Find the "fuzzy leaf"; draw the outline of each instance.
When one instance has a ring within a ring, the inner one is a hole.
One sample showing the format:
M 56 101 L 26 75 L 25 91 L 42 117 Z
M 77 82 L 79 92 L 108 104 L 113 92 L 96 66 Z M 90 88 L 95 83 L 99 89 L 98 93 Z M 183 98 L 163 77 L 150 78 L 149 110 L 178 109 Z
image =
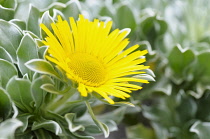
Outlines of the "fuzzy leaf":
M 71 132 L 76 132 L 78 130 L 82 130 L 83 132 L 84 128 L 82 125 L 75 126 L 73 122 L 74 119 L 76 115 L 74 114 L 76 113 L 69 113 L 65 115 L 65 118 L 68 124 L 68 127 Z
M 16 51 L 18 47 L 22 37 L 22 34 L 18 28 L 14 25 L 5 21 L 1 20 L 0 21 L 0 46 L 2 46 L 9 54 L 10 52 L 10 54 L 13 59 L 13 61 L 17 62 L 16 61 Z
M 17 117 L 19 121 L 20 120 L 23 124 L 23 125 L 20 129 L 23 133 L 28 127 L 29 118 L 30 118 L 34 115 L 26 114 L 28 113 L 21 115 L 20 115 Z
M 41 46 L 43 47 L 39 47 L 38 52 L 40 58 L 45 59 L 45 57 L 48 47 L 46 46 Z
M 5 139 L 14 139 L 14 135 L 17 128 L 23 125 L 22 122 L 18 121 L 20 120 L 14 119 L 9 119 L 5 121 L 0 124 L 0 133 L 1 137 L 0 138 Z
M 38 77 L 40 78 L 36 78 L 35 81 L 34 79 L 31 85 L 32 95 L 34 102 L 35 100 L 36 108 L 40 108 L 38 107 L 42 106 L 40 105 L 44 103 L 44 99 L 45 99 L 46 92 L 41 89 L 40 87 L 44 84 L 49 83 L 53 83 L 52 79 L 49 77 L 45 75 L 42 76 Z
M 155 80 L 151 75 L 145 74 L 140 74 L 133 77 L 135 77 L 136 78 L 145 80 L 150 81 L 155 81 Z
M 96 118 L 88 101 L 86 101 L 86 105 L 88 109 L 88 111 L 91 116 L 91 117 L 94 122 L 103 133 L 106 139 L 108 137 L 110 132 L 108 126 L 97 119 Z
M 10 79 L 6 87 L 7 92 L 9 93 L 13 101 L 15 102 L 16 106 L 25 111 L 27 111 L 32 112 L 32 108 L 31 103 L 33 100 L 31 94 L 31 84 L 28 80 L 24 79 L 16 78 L 18 77 L 14 77 Z
M 25 64 L 29 69 L 31 69 L 33 71 L 43 74 L 48 74 L 53 76 L 59 78 L 59 76 L 57 72 L 55 71 L 53 67 L 48 61 L 40 59 L 34 59 L 29 61 Z
M 101 16 L 106 16 L 113 17 L 113 14 L 108 6 L 105 6 L 101 8 L 100 13 Z
M 56 9 L 53 9 L 53 20 L 57 20 L 57 17 L 60 16 L 64 19 L 65 19 L 63 13 L 60 11 Z
M 9 22 L 14 24 L 18 26 L 20 29 L 25 30 L 26 30 L 26 23 L 24 21 L 17 19 L 13 19 L 9 21 Z
M 41 0 L 34 0 L 36 1 L 32 0 L 28 0 L 31 4 L 37 8 L 42 11 L 45 11 L 51 7 L 49 6 L 55 4 L 53 2 L 57 3 L 54 1 L 58 1 L 56 0 L 49 0 L 45 1 Z
M 108 120 L 112 120 L 116 122 L 116 123 L 120 123 L 124 117 L 125 112 L 126 108 L 127 107 L 121 107 L 111 112 L 98 116 L 98 119 L 102 121 L 106 121 L 108 118 Z
M 208 139 L 210 135 L 210 122 L 205 122 L 197 121 L 197 123 L 196 121 L 190 129 L 190 131 L 196 133 L 198 135 L 199 139 Z
M 15 66 L 9 62 L 5 60 L 1 59 L 0 60 L 0 68 L 1 66 L 0 71 L 0 85 L 4 88 L 5 88 L 7 83 L 10 79 L 11 78 L 16 75 L 17 75 L 17 71 Z
M 204 83 L 209 83 L 210 71 L 210 66 L 207 61 L 210 57 L 210 52 L 205 52 L 200 54 L 197 56 L 197 60 L 198 58 L 196 65 L 195 74 L 197 74 L 197 77 L 195 78 L 200 78 L 200 81 Z
M 43 84 L 41 87 L 41 89 L 45 90 L 47 92 L 55 94 L 62 94 L 58 91 L 60 90 L 57 90 L 53 84 L 46 83 L 48 84 Z
M 40 32 L 39 21 L 39 15 L 40 13 L 38 9 L 32 6 L 30 6 L 29 18 L 28 19 L 27 25 L 27 29 L 33 32 L 35 35 L 40 36 Z
M 140 25 L 142 29 L 142 32 L 144 35 L 149 37 L 149 34 L 153 32 L 154 35 L 161 35 L 165 33 L 167 29 L 167 24 L 164 20 L 160 19 L 157 19 L 159 18 L 155 15 L 150 15 L 144 19 L 141 23 Z M 153 37 L 157 37 L 155 36 L 151 36 L 151 38 Z
M 15 9 L 17 5 L 17 1 L 15 0 L 2 0 L 1 2 L 0 0 L 0 5 L 2 5 L 2 6 L 7 8 L 11 8 Z
M 8 52 L 2 47 L 0 45 L 0 58 L 6 60 L 10 62 L 12 62 L 12 58 Z
M 134 30 L 136 27 L 136 22 L 133 12 L 129 6 L 125 5 L 121 5 L 117 10 L 116 16 L 117 18 L 118 27 L 121 29 L 126 28 L 131 28 L 129 29 Z M 126 19 L 125 17 L 126 14 Z
M 193 50 L 184 50 L 180 47 L 182 46 L 176 45 L 178 46 L 175 46 L 169 55 L 168 60 L 169 60 L 169 64 L 172 69 L 176 75 L 174 75 L 179 77 L 185 74 L 184 73 L 183 71 L 187 69 L 185 68 L 192 63 L 195 58 L 195 54 L 191 51 Z
M 14 18 L 14 10 L 10 8 L 8 8 L 2 7 L 0 4 L 0 11 L 1 15 L 0 13 L 0 19 L 2 19 L 8 21 Z
M 166 31 L 168 27 L 167 28 L 167 24 L 164 20 L 157 18 L 159 17 L 155 14 L 151 14 L 153 15 L 147 15 L 143 18 L 141 19 L 143 19 L 140 24 L 141 30 L 141 35 L 142 37 L 140 38 L 144 38 L 148 40 L 151 44 L 151 45 L 155 51 L 156 50 L 159 49 L 163 51 L 164 47 L 154 47 L 157 45 L 154 45 L 156 40 L 161 37 L 163 36 L 163 35 Z M 157 41 L 157 43 L 159 43 L 162 41 Z
M 34 123 L 32 126 L 32 130 L 36 130 L 42 128 L 43 128 L 56 134 L 57 135 L 61 134 L 62 132 L 62 130 L 60 126 L 57 122 L 50 120 L 43 120 L 45 121 L 35 122 Z
M 51 26 L 51 22 L 52 24 L 54 22 L 52 17 L 49 15 L 49 11 L 48 11 L 44 12 L 44 13 L 41 18 L 41 23 L 43 23 L 52 33 L 53 31 Z M 47 36 L 45 32 L 41 29 L 41 35 L 43 39 Z
M 18 65 L 20 70 L 22 74 L 23 75 L 28 74 L 30 79 L 32 78 L 33 72 L 26 67 L 25 64 L 28 61 L 32 59 L 34 59 L 38 58 L 38 52 L 37 47 L 33 39 L 27 34 L 22 38 L 22 40 L 18 49 L 17 52 Z
M 9 96 L 8 95 L 5 91 L 5 89 L 4 91 L 1 87 L 0 89 L 0 109 L 1 107 L 0 112 L 0 118 L 7 119 L 5 118 L 9 118 L 7 117 L 11 114 L 12 108 L 12 104 L 10 103 L 12 103 Z
M 75 18 L 73 19 L 78 19 L 79 14 L 81 13 L 80 10 L 80 4 L 78 0 L 73 0 L 69 1 L 66 5 L 66 8 L 63 9 L 62 12 L 66 18 L 73 17 Z

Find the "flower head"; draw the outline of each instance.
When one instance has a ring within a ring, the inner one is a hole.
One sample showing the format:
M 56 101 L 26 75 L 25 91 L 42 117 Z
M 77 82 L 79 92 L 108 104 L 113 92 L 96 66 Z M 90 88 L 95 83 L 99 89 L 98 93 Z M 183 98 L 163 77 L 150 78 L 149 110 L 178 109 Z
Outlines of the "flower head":
M 138 79 L 132 76 L 144 73 L 142 70 L 150 67 L 141 64 L 146 61 L 145 58 L 140 57 L 147 53 L 147 49 L 142 51 L 138 50 L 139 45 L 135 45 L 131 47 L 124 51 L 129 42 L 129 41 L 126 37 L 130 31 L 124 30 L 115 29 L 114 31 L 110 32 L 112 25 L 112 20 L 106 23 L 97 19 L 90 21 L 86 19 L 81 14 L 78 21 L 76 21 L 70 16 L 70 26 L 66 20 L 62 20 L 59 15 L 57 23 L 53 23 L 51 24 L 53 31 L 52 33 L 44 24 L 41 24 L 41 27 L 46 33 L 48 35 L 43 42 L 45 45 L 49 46 L 48 51 L 46 58 L 50 61 L 56 64 L 63 69 L 66 73 L 67 77 L 78 84 L 78 90 L 84 98 L 88 93 L 95 92 L 99 94 L 107 100 L 110 104 L 114 104 L 114 101 L 108 96 L 112 96 L 125 99 L 131 96 L 127 93 L 130 93 L 134 90 L 136 90 L 143 88 L 131 83 L 133 82 L 148 83 L 148 81 L 143 79 Z

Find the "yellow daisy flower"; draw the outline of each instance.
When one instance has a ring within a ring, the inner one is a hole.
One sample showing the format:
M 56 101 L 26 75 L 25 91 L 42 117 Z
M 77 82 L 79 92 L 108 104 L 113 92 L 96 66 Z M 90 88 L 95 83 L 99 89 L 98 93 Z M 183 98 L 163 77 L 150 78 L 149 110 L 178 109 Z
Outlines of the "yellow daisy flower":
M 148 81 L 143 79 L 138 79 L 132 76 L 144 73 L 141 70 L 149 68 L 148 66 L 140 65 L 147 60 L 140 57 L 148 53 L 146 49 L 142 51 L 138 50 L 139 45 L 135 45 L 131 47 L 124 51 L 129 42 L 129 41 L 126 37 L 130 31 L 124 30 L 115 29 L 114 31 L 110 32 L 112 25 L 112 20 L 106 23 L 97 19 L 90 21 L 86 19 L 81 14 L 78 21 L 76 21 L 70 16 L 70 26 L 66 20 L 62 20 L 59 15 L 57 23 L 52 23 L 51 26 L 54 32 L 52 32 L 43 24 L 41 24 L 41 27 L 46 33 L 48 35 L 43 42 L 45 45 L 49 46 L 48 51 L 46 58 L 50 61 L 56 64 L 63 69 L 66 73 L 67 77 L 78 84 L 78 90 L 82 96 L 86 97 L 90 93 L 94 91 L 99 94 L 107 100 L 110 104 L 114 104 L 114 101 L 108 96 L 112 96 L 124 99 L 131 97 L 128 93 L 130 93 L 134 90 L 136 90 L 143 88 L 131 83 L 133 82 L 148 83 Z

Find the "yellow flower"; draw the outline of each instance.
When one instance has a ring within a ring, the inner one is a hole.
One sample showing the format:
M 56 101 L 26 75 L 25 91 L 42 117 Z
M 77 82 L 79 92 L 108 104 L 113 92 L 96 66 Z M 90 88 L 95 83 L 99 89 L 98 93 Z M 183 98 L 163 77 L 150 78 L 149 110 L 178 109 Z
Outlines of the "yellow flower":
M 148 83 L 148 81 L 143 79 L 138 79 L 132 76 L 145 73 L 141 70 L 149 68 L 148 66 L 141 65 L 141 63 L 146 62 L 145 58 L 140 58 L 147 53 L 147 50 L 142 51 L 138 50 L 139 45 L 135 45 L 131 47 L 124 51 L 129 42 L 129 41 L 126 37 L 130 31 L 124 30 L 115 29 L 114 31 L 110 32 L 112 25 L 112 20 L 106 23 L 97 19 L 90 21 L 86 19 L 81 14 L 78 21 L 76 21 L 70 16 L 70 26 L 66 20 L 62 20 L 59 15 L 57 23 L 52 23 L 51 26 L 54 32 L 52 32 L 43 24 L 41 24 L 41 27 L 46 33 L 48 35 L 43 42 L 45 45 L 49 46 L 48 51 L 46 58 L 50 61 L 56 64 L 63 69 L 66 73 L 67 77 L 78 84 L 78 90 L 82 96 L 86 97 L 90 93 L 94 91 L 99 94 L 107 100 L 110 104 L 114 104 L 114 101 L 108 96 L 112 96 L 124 99 L 131 97 L 128 93 L 130 93 L 134 90 L 136 90 L 143 88 L 132 83 L 138 82 L 143 83 Z

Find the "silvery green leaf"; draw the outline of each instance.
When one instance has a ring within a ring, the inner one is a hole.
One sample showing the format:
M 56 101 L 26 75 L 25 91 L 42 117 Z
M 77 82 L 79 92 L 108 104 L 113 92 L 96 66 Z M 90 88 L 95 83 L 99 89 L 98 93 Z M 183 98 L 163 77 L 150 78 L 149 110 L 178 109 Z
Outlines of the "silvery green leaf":
M 151 42 L 153 43 L 157 38 L 165 33 L 168 27 L 167 28 L 167 23 L 163 20 L 158 17 L 156 13 L 152 11 L 151 15 L 149 11 L 147 14 L 149 15 L 145 15 L 141 22 L 140 26 L 142 30 L 141 31 L 143 36 L 145 37 Z M 150 36 L 153 35 L 152 37 Z
M 108 6 L 105 6 L 100 9 L 100 15 L 102 16 L 106 16 L 113 17 L 113 12 L 111 10 L 113 9 L 109 8 L 109 7 L 113 6 L 111 5 L 110 4 L 108 8 Z
M 106 139 L 109 135 L 110 131 L 107 125 L 97 119 L 95 116 L 89 103 L 87 99 L 86 101 L 86 105 L 89 113 L 91 117 L 94 122 L 103 133 Z
M 43 43 L 43 40 L 40 39 L 39 38 L 35 38 L 35 41 L 36 43 L 39 46 L 39 48 L 44 47 L 46 45 Z M 46 47 L 47 47 L 47 46 Z
M 31 31 L 27 30 L 23 30 L 23 34 L 28 34 L 35 40 L 39 39 L 39 37 Z
M 46 46 L 41 46 L 43 47 L 39 47 L 38 52 L 39 56 L 41 59 L 45 59 L 45 56 L 47 52 L 48 47 Z
M 147 54 L 147 58 L 150 59 L 150 57 L 154 57 L 155 56 L 157 52 L 154 50 L 152 48 L 151 44 L 147 41 L 141 41 L 137 43 L 140 45 L 139 50 L 142 50 L 140 51 L 147 49 L 149 54 L 148 56 Z M 147 71 L 147 69 L 144 71 L 148 72 L 148 74 L 152 75 L 152 73 L 150 73 L 154 71 L 151 70 L 151 72 L 149 71 Z M 149 68 L 148 70 L 150 70 Z
M 141 74 L 134 76 L 135 78 L 142 79 L 149 81 L 155 81 L 155 78 L 154 80 L 153 76 L 146 74 Z
M 195 59 L 195 55 L 192 50 L 188 49 L 184 50 L 185 49 L 182 49 L 180 45 L 178 45 L 174 47 L 169 55 L 168 59 L 169 63 L 169 65 L 171 68 L 173 72 L 172 76 L 174 76 L 174 82 L 179 84 L 184 80 L 183 76 L 186 76 L 185 72 L 186 70 L 189 66 Z
M 210 122 L 204 122 L 198 121 L 196 122 L 191 126 L 190 131 L 196 133 L 198 135 L 199 139 L 208 139 L 210 135 Z
M 119 107 L 119 108 L 115 110 L 104 114 L 99 116 L 97 116 L 99 120 L 103 121 L 106 120 L 112 120 L 117 123 L 120 123 L 124 117 L 125 112 L 127 107 Z
M 55 85 L 48 83 L 44 83 L 46 84 L 41 85 L 41 87 L 39 87 L 47 92 L 55 94 L 61 94 L 59 90 L 55 87 Z
M 27 73 L 25 74 L 24 74 L 22 78 L 25 79 L 29 80 L 29 77 Z
M 11 78 L 16 75 L 18 74 L 16 67 L 11 63 L 5 60 L 1 59 L 0 60 L 0 68 L 1 66 L 0 71 L 0 85 L 4 88 L 6 87 L 7 83 L 10 79 Z
M 1 15 L 0 13 L 0 19 L 2 19 L 8 21 L 14 18 L 14 9 L 2 7 L 0 4 L 0 11 Z
M 30 3 L 35 7 L 42 11 L 44 11 L 48 10 L 51 4 L 56 3 L 58 2 L 54 2 L 57 0 L 49 0 L 45 1 L 39 0 L 33 1 L 29 0 Z
M 51 3 L 46 7 L 44 9 L 40 9 L 39 7 L 40 11 L 44 12 L 48 10 L 49 10 L 51 14 L 52 12 L 52 10 L 57 9 L 61 11 L 62 9 L 66 7 L 66 4 L 59 2 L 55 2 Z
M 85 132 L 86 134 L 94 136 L 92 135 L 101 135 L 102 134 L 100 129 L 95 125 L 88 125 L 84 128 L 86 129 Z M 115 122 L 111 120 L 106 120 L 108 121 L 104 121 L 104 122 L 108 127 L 110 131 L 111 132 L 116 131 L 118 128 Z
M 110 132 L 117 131 L 118 129 L 117 123 L 112 120 L 105 120 L 103 121 L 106 126 L 107 124 L 107 128 L 108 127 Z
M 171 95 L 172 91 L 172 85 L 170 84 L 166 84 L 164 88 L 163 87 L 161 88 L 156 88 L 156 90 L 154 91 L 165 94 L 169 96 Z
M 210 57 L 210 51 L 205 51 L 207 52 L 200 53 L 197 57 L 197 63 L 195 65 L 195 74 L 197 74 L 196 79 L 200 79 L 201 82 L 207 84 L 205 83 L 209 83 L 210 71 L 210 66 L 207 62 L 207 61 Z
M 26 1 L 18 3 L 18 5 L 15 11 L 15 17 L 14 15 L 15 19 L 17 19 L 27 22 L 28 17 L 29 15 L 29 11 L 28 13 L 29 9 L 29 5 L 28 1 Z
M 157 139 L 168 139 L 168 138 L 167 135 L 168 137 L 168 132 L 166 128 L 162 125 L 158 123 L 154 122 L 151 123 L 151 124 L 154 129 Z
M 43 84 L 50 83 L 51 83 L 52 85 L 53 81 L 49 76 L 43 75 L 39 77 L 35 79 L 34 79 L 31 85 L 32 97 L 35 103 L 37 109 L 39 109 L 39 108 L 44 102 L 46 94 L 47 93 L 40 88 Z
M 52 33 L 53 31 L 51 26 L 52 25 L 50 24 L 54 22 L 52 17 L 49 15 L 49 11 L 48 11 L 44 12 L 44 13 L 41 18 L 41 23 L 43 23 Z M 47 36 L 45 32 L 41 29 L 40 32 L 41 32 L 41 36 L 43 39 Z
M 7 92 L 8 92 L 12 99 L 15 103 L 17 107 L 18 107 L 24 111 L 28 112 L 32 112 L 33 110 L 31 104 L 33 101 L 31 94 L 31 82 L 30 84 L 29 80 L 19 78 L 15 77 L 14 77 L 10 79 L 6 87 Z
M 62 12 L 56 9 L 53 9 L 53 20 L 57 20 L 58 15 L 60 15 L 64 20 L 65 18 L 63 17 L 65 17 Z
M 12 111 L 12 104 L 11 100 L 9 96 L 3 88 L 0 88 L 0 109 L 1 107 L 0 112 L 0 117 L 4 119 L 4 120 L 8 118 L 10 115 Z
M 18 110 L 14 102 L 12 102 L 13 114 L 12 118 L 16 118 L 18 114 Z
M 80 11 L 81 7 L 80 4 L 78 0 L 70 0 L 67 4 L 66 2 L 66 6 L 62 11 L 62 12 L 67 19 L 70 17 L 74 17 L 74 19 L 78 19 L 80 12 L 81 14 L 81 9 Z
M 70 112 L 72 113 L 76 113 L 77 114 L 77 118 L 80 117 L 84 116 L 86 113 L 87 108 L 86 107 L 84 104 L 84 100 L 74 100 L 70 101 L 69 99 L 69 101 L 62 105 L 62 106 L 55 110 L 56 112 L 62 115 Z M 71 91 L 70 93 L 72 93 Z
M 10 62 L 12 62 L 12 58 L 8 52 L 2 47 L 0 45 L 0 58 L 6 60 Z
M 136 26 L 136 20 L 134 14 L 132 10 L 128 5 L 122 4 L 117 10 L 116 17 L 117 21 L 116 21 L 119 28 L 121 29 L 125 28 L 129 28 L 133 31 L 135 30 Z M 125 15 L 127 15 L 126 17 L 125 19 Z
M 37 46 L 34 41 L 33 38 L 32 38 L 27 34 L 22 38 L 19 48 L 17 50 L 17 56 L 18 62 L 18 66 L 22 74 L 23 75 L 27 73 L 28 74 L 30 79 L 32 78 L 33 72 L 26 67 L 25 64 L 28 61 L 32 59 L 34 59 L 38 58 L 38 51 Z
M 39 10 L 31 5 L 30 4 L 29 12 L 30 10 L 29 15 L 27 23 L 27 30 L 28 30 L 34 33 L 35 35 L 40 36 L 40 30 L 39 23 L 40 25 L 39 20 L 39 14 L 40 14 Z
M 156 77 L 154 73 L 151 69 L 145 69 L 144 71 L 148 74 L 152 76 L 152 77 Z
M 16 62 L 16 51 L 18 47 L 22 37 L 22 32 L 20 32 L 19 28 L 15 25 L 14 25 L 3 20 L 0 20 L 0 46 L 1 46 L 10 54 L 13 59 L 14 62 Z
M 96 135 L 101 135 L 102 133 L 100 129 L 99 129 L 97 125 L 91 124 L 90 124 L 86 126 L 85 129 L 85 133 L 89 135 L 93 135 L 91 136 Z
M 42 120 L 44 121 L 34 122 L 34 124 L 32 126 L 32 130 L 35 130 L 43 128 L 56 134 L 57 135 L 58 135 L 62 134 L 62 130 L 60 126 L 57 122 L 50 120 Z
M 53 67 L 48 61 L 40 59 L 35 59 L 31 60 L 26 63 L 25 62 L 26 67 L 27 67 L 33 71 L 43 74 L 46 74 L 59 78 L 59 76 L 57 72 L 55 71 Z
M 23 124 L 21 128 L 20 127 L 21 132 L 24 132 L 28 127 L 29 120 L 32 116 L 33 118 L 33 115 L 26 113 L 24 114 L 22 114 L 17 117 L 17 119 L 21 121 Z
M 15 9 L 17 5 L 17 0 L 1 0 L 0 3 L 0 5 L 4 6 L 3 7 Z
M 75 113 L 69 113 L 65 115 L 65 118 L 68 124 L 68 127 L 71 132 L 77 132 L 75 131 L 80 130 L 84 131 L 84 126 L 80 125 L 76 125 L 78 126 L 74 125 L 74 119 L 76 115 Z
M 199 115 L 199 119 L 204 119 L 205 121 L 209 121 L 210 117 L 210 108 L 209 110 L 210 100 L 209 102 L 210 98 L 210 90 L 209 92 L 210 88 L 209 90 L 206 90 L 202 97 L 198 99 L 197 98 L 197 103 L 198 103 L 200 104 L 196 106 L 198 107 L 197 110 L 197 114 L 199 114 L 198 117 Z
M 24 21 L 17 19 L 13 19 L 9 21 L 9 22 L 14 24 L 18 26 L 21 30 L 26 30 L 26 23 Z
M 16 119 L 8 119 L 6 120 L 0 124 L 0 138 L 5 139 L 14 139 L 15 132 L 17 128 L 21 127 L 23 124 L 22 122 Z
M 182 90 L 181 92 L 180 90 L 178 95 L 180 95 L 179 97 L 179 101 L 178 99 L 177 104 L 179 104 L 176 108 L 176 112 L 180 113 L 179 114 L 179 116 L 178 116 L 181 121 L 188 121 L 188 119 L 193 119 L 195 116 L 196 118 L 196 116 L 198 109 L 197 103 L 194 98 L 186 96 L 185 92 Z

